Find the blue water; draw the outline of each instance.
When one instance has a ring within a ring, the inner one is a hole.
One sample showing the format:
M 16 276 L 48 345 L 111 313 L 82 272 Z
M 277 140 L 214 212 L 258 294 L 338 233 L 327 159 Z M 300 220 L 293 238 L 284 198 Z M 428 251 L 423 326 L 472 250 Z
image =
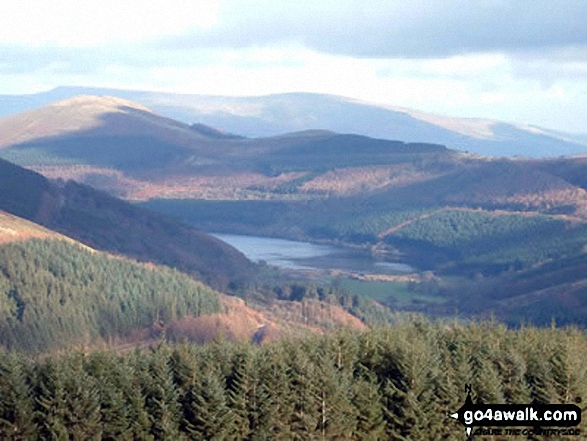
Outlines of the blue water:
M 236 248 L 248 258 L 256 262 L 264 261 L 268 264 L 282 268 L 298 270 L 302 269 L 341 270 L 361 273 L 384 274 L 394 274 L 412 272 L 413 268 L 406 264 L 379 260 L 373 257 L 368 251 L 331 245 L 317 244 L 306 242 L 263 237 L 225 234 L 212 234 Z

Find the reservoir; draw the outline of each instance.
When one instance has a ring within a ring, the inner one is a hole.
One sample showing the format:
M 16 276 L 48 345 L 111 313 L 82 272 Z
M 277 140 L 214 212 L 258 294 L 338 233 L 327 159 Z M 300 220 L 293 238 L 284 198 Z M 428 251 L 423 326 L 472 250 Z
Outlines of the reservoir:
M 400 274 L 415 271 L 412 267 L 404 263 L 389 262 L 374 258 L 368 250 L 298 241 L 264 237 L 224 234 L 212 234 L 216 237 L 231 245 L 243 253 L 249 259 L 256 262 L 264 261 L 268 264 L 286 269 L 301 270 L 339 270 L 357 273 L 382 274 Z

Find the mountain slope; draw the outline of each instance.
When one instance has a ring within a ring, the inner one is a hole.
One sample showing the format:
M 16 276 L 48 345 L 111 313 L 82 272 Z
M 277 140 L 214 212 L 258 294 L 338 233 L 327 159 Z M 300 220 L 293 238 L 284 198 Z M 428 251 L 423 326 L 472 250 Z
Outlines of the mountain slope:
M 163 194 L 167 197 L 234 198 L 261 198 L 266 191 L 282 194 L 328 171 L 343 168 L 405 164 L 417 160 L 432 162 L 451 162 L 459 155 L 438 144 L 408 143 L 326 131 L 305 131 L 259 139 L 245 139 L 197 124 L 191 126 L 168 119 L 138 105 L 112 97 L 80 96 L 0 120 L 0 157 L 25 166 L 32 167 L 50 177 L 69 179 L 85 182 L 129 199 L 153 198 Z
M 0 212 L 0 348 L 13 351 L 44 352 L 82 346 L 89 349 L 104 346 L 120 351 L 158 344 L 164 337 L 173 341 L 209 342 L 217 338 L 258 343 L 310 333 L 319 333 L 342 327 L 365 330 L 367 326 L 340 306 L 316 300 L 293 301 L 275 300 L 267 304 L 247 305 L 242 299 L 223 295 L 184 274 L 166 267 L 139 263 L 129 259 L 93 250 L 70 238 L 8 213 Z
M 116 259 L 101 252 L 92 252 L 77 245 L 63 241 L 37 239 L 0 246 L 0 346 L 13 350 L 44 351 L 79 344 L 93 344 L 96 340 L 128 335 L 131 331 L 160 322 L 164 323 L 186 316 L 197 316 L 220 312 L 221 306 L 218 293 L 186 275 L 167 268 L 143 265 L 126 259 Z
M 80 94 L 110 95 L 141 103 L 168 117 L 189 123 L 199 122 L 235 133 L 250 136 L 271 136 L 283 133 L 311 129 L 325 129 L 343 133 L 354 133 L 379 138 L 401 140 L 407 142 L 429 142 L 442 144 L 454 149 L 485 155 L 543 157 L 578 154 L 587 151 L 586 141 L 579 136 L 563 134 L 533 126 L 515 125 L 491 120 L 444 117 L 410 109 L 376 105 L 338 96 L 298 93 L 252 97 L 231 97 L 175 94 L 98 88 L 62 87 L 48 92 L 31 95 L 13 96 L 0 96 L 0 115 L 10 115 Z
M 85 186 L 71 182 L 54 183 L 38 174 L 0 159 L 0 209 L 56 230 L 93 248 L 126 255 L 145 261 L 150 261 L 174 267 L 195 275 L 215 287 L 226 288 L 230 283 L 238 285 L 249 279 L 255 268 L 241 253 L 219 240 L 188 226 L 132 205 Z
M 587 194 L 580 179 L 582 167 L 570 168 L 569 163 L 581 164 L 581 158 L 545 161 L 483 158 L 456 152 L 438 144 L 409 143 L 315 130 L 257 139 L 242 139 L 199 126 L 194 127 L 169 120 L 139 106 L 116 98 L 83 96 L 61 102 L 0 121 L 0 127 L 20 127 L 23 134 L 32 126 L 31 138 L 25 143 L 7 146 L 1 153 L 28 155 L 29 165 L 49 176 L 82 181 L 130 199 L 177 199 L 169 201 L 154 201 L 148 206 L 178 217 L 208 231 L 256 234 L 302 239 L 341 240 L 355 243 L 417 251 L 416 266 L 437 268 L 449 261 L 463 266 L 469 254 L 478 249 L 498 260 L 497 271 L 513 265 L 528 265 L 562 254 L 558 244 L 554 253 L 544 253 L 546 247 L 537 243 L 532 252 L 525 252 L 520 241 L 505 239 L 515 236 L 515 231 L 548 231 L 550 235 L 566 236 L 566 223 L 583 222 L 587 216 Z M 69 182 L 36 196 L 35 212 L 30 214 L 94 245 L 138 256 L 159 255 L 161 263 L 189 270 L 194 263 L 184 256 L 185 247 L 197 248 L 188 241 L 176 244 L 161 239 L 179 228 L 160 220 L 154 225 L 133 208 L 79 184 Z M 471 245 L 457 236 L 458 247 L 437 245 L 436 238 L 423 240 L 418 233 L 405 233 L 406 222 L 413 228 L 432 225 L 438 235 L 451 230 L 465 235 L 475 225 L 503 225 L 489 239 L 502 247 L 488 247 L 486 242 Z M 538 225 L 533 225 L 537 213 L 557 222 Z M 512 222 L 500 212 L 523 215 L 520 222 Z M 574 254 L 583 237 L 570 234 Z M 70 131 L 70 119 L 77 115 L 78 130 Z M 46 136 L 36 137 L 34 128 L 44 127 Z M 482 271 L 494 271 L 495 265 L 486 261 Z M 204 199 L 220 199 L 216 204 L 196 201 Z M 61 165 L 50 165 L 49 157 L 61 161 Z M 132 218 L 131 228 L 120 228 L 128 223 L 127 218 Z M 167 154 L 169 162 L 156 159 Z M 217 257 L 203 253 L 210 262 Z M 498 259 L 501 250 L 508 260 Z M 231 281 L 225 273 L 224 286 Z M 431 216 L 440 211 L 448 215 Z
M 35 223 L 26 220 L 3 211 L 0 211 L 0 245 L 34 239 L 48 239 L 48 238 L 68 241 L 72 241 L 71 239 L 43 227 Z

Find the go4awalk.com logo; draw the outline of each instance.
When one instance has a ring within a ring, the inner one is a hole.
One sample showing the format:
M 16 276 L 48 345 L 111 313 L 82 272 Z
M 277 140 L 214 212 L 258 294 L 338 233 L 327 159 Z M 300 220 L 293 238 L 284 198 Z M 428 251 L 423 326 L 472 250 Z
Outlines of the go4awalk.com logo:
M 577 427 L 581 421 L 581 410 L 576 404 L 545 404 L 534 402 L 527 404 L 496 404 L 474 403 L 471 397 L 471 387 L 467 384 L 466 389 L 467 395 L 464 405 L 456 412 L 449 415 L 465 426 L 467 435 L 513 435 L 572 436 L 579 436 L 581 430 Z

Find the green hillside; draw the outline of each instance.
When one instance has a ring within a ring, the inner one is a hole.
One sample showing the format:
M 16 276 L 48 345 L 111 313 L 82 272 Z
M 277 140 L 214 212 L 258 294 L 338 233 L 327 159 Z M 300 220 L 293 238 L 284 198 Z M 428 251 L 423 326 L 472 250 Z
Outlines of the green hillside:
M 165 267 L 149 267 L 124 259 L 110 257 L 102 253 L 89 251 L 77 245 L 55 240 L 33 240 L 0 246 L 0 345 L 8 349 L 36 351 L 45 351 L 117 336 L 123 336 L 132 330 L 190 315 L 211 314 L 220 310 L 220 302 L 217 292 L 179 272 Z
M 386 242 L 394 246 L 410 248 L 414 254 L 425 254 L 427 250 L 444 257 L 445 261 L 450 260 L 456 262 L 463 268 L 470 266 L 485 267 L 514 265 L 524 267 L 571 253 L 581 253 L 583 233 L 577 237 L 576 233 L 585 229 L 580 227 L 570 228 L 565 221 L 547 216 L 537 215 L 499 214 L 484 211 L 454 210 L 447 209 L 434 212 L 418 217 L 386 237 Z

